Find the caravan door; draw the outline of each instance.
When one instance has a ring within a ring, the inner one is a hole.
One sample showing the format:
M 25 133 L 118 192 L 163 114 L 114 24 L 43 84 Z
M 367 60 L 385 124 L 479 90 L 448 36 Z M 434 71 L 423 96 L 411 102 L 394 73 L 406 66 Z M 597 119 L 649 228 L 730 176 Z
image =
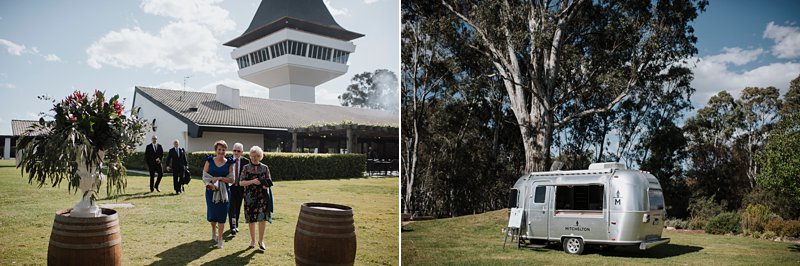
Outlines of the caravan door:
M 549 219 L 551 210 L 550 209 L 550 202 L 553 186 L 548 186 L 543 182 L 534 182 L 531 191 L 532 198 L 530 202 L 529 215 L 529 225 L 531 236 L 532 238 L 543 239 L 549 239 Z

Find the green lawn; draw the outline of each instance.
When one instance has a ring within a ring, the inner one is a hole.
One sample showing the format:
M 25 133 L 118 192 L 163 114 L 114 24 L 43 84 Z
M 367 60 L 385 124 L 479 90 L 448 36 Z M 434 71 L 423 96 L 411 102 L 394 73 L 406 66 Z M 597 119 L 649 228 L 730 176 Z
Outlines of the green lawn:
M 246 264 L 271 265 L 294 265 L 293 241 L 294 231 L 301 202 L 329 202 L 351 206 L 354 210 L 358 245 L 356 265 L 398 265 L 398 249 L 398 178 L 372 178 L 337 180 L 291 181 L 275 182 L 274 188 L 276 211 L 272 224 L 268 224 L 265 239 L 267 246 L 266 252 L 257 249 L 245 250 L 249 243 L 248 224 L 240 224 L 241 233 L 234 237 L 227 236 L 224 249 L 212 248 L 209 225 L 206 220 L 203 182 L 194 179 L 181 196 L 170 193 L 172 185 L 171 176 L 165 176 L 160 186 L 162 193 L 149 193 L 149 177 L 130 173 L 126 192 L 113 199 L 102 199 L 99 203 L 134 203 L 134 208 L 118 208 L 122 232 L 124 265 L 242 265 Z M 46 264 L 46 255 L 54 214 L 57 210 L 72 207 L 80 197 L 67 192 L 66 185 L 60 188 L 44 187 L 40 189 L 27 183 L 27 178 L 21 176 L 19 170 L 13 167 L 13 161 L 0 161 L 0 265 L 15 265 Z M 107 197 L 103 192 L 101 198 Z
M 619 248 L 613 251 L 600 251 L 596 249 L 588 249 L 580 256 L 566 254 L 557 243 L 540 249 L 529 248 L 517 249 L 512 245 L 502 248 L 503 235 L 501 231 L 507 223 L 507 210 L 501 210 L 482 214 L 465 216 L 455 218 L 416 222 L 403 226 L 402 239 L 402 260 L 404 265 L 526 265 L 557 264 L 592 265 L 650 264 L 685 265 L 800 265 L 800 245 L 734 236 L 722 236 L 697 233 L 693 234 L 665 232 L 663 236 L 672 239 L 671 243 L 643 251 L 635 247 Z

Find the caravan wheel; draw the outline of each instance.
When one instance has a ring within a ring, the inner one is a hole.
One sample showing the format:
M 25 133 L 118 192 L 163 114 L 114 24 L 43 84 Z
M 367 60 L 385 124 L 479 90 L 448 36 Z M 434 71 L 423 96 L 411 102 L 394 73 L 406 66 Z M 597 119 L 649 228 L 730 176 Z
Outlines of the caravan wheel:
M 584 249 L 584 244 L 581 238 L 565 238 L 563 242 L 563 248 L 566 253 L 571 254 L 578 255 L 582 254 L 582 253 Z

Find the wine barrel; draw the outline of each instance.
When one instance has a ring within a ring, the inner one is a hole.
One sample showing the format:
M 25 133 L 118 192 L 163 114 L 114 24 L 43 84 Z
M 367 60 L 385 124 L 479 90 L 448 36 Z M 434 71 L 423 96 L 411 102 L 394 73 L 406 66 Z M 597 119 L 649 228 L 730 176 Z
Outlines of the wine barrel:
M 115 210 L 103 208 L 101 217 L 84 218 L 70 217 L 71 208 L 56 212 L 48 249 L 48 265 L 121 265 L 122 255 L 122 249 L 119 220 Z
M 303 203 L 301 208 L 296 228 L 294 240 L 295 260 L 297 265 L 353 265 L 356 253 L 356 236 L 352 208 L 347 206 L 325 203 Z

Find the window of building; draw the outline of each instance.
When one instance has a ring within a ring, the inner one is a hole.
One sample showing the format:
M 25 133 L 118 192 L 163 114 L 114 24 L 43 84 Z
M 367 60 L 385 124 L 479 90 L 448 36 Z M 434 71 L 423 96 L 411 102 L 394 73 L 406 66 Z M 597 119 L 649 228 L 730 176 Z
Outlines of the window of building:
M 333 61 L 337 63 L 346 64 L 348 59 L 349 53 L 344 51 L 338 50 L 334 50 L 334 56 Z
M 578 186 L 556 186 L 556 210 L 588 210 L 599 211 L 603 209 L 604 201 L 604 189 L 602 185 L 582 185 Z

